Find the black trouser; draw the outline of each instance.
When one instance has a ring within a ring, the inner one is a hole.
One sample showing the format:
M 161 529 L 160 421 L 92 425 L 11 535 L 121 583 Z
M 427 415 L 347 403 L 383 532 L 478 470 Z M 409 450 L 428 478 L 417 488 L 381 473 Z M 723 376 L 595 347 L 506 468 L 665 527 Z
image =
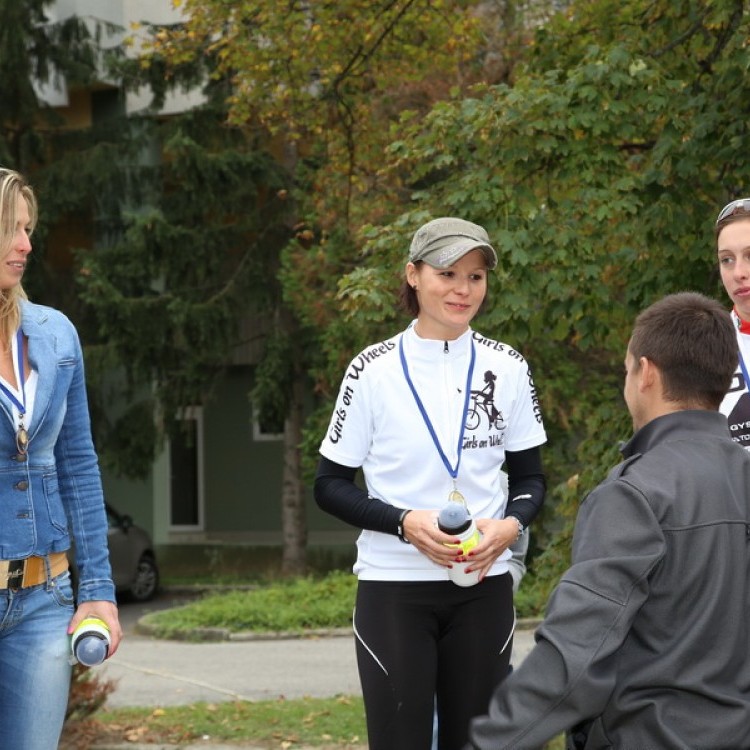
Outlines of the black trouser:
M 476 586 L 462 588 L 450 582 L 403 582 L 359 581 L 354 619 L 358 665 L 365 706 L 370 750 L 430 750 L 432 741 L 434 707 L 437 700 L 439 750 L 460 750 L 468 740 L 468 722 L 474 716 L 486 713 L 493 688 L 508 674 L 514 622 L 511 574 L 489 577 Z

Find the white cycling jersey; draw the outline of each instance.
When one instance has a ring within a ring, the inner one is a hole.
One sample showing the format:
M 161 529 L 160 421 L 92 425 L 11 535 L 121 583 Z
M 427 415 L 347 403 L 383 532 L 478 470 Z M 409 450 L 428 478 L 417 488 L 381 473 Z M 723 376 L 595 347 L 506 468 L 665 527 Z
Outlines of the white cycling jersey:
M 402 334 L 366 348 L 352 360 L 344 375 L 330 424 L 320 448 L 321 455 L 344 466 L 362 467 L 369 495 L 400 508 L 440 510 L 455 486 L 450 471 L 460 459 L 455 485 L 475 518 L 503 518 L 506 501 L 500 474 L 506 451 L 520 451 L 543 444 L 547 440 L 532 375 L 524 358 L 510 346 L 484 337 L 471 329 L 453 342 L 419 338 L 412 323 Z M 358 538 L 358 557 L 353 570 L 363 580 L 448 580 L 447 571 L 393 535 L 364 529 Z M 401 342 L 406 368 L 449 467 L 443 461 L 405 376 L 400 349 Z M 510 552 L 506 551 L 491 570 L 490 575 L 505 573 Z M 473 348 L 474 364 L 467 397 L 467 378 Z

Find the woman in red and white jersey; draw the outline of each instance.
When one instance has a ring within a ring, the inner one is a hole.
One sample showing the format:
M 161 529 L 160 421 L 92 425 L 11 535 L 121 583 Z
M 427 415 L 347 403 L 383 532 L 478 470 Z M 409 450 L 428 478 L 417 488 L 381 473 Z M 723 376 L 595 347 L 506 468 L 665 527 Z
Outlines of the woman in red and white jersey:
M 736 328 L 739 348 L 738 368 L 730 388 L 721 405 L 721 412 L 726 415 L 733 439 L 750 451 L 750 377 L 747 372 L 750 367 L 750 198 L 742 198 L 729 203 L 720 211 L 715 224 L 715 232 L 719 266 L 722 282 L 733 305 L 732 318 Z

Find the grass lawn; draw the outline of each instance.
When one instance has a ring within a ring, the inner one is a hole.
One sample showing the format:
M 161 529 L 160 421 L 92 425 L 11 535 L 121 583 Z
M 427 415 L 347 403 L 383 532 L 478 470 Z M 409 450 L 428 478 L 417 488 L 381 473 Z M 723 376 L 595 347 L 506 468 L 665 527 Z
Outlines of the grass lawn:
M 88 750 L 92 744 L 110 743 L 114 745 L 132 743 L 176 745 L 209 741 L 226 744 L 249 742 L 270 750 L 290 750 L 308 747 L 342 750 L 365 750 L 367 746 L 362 702 L 359 696 L 339 696 L 335 698 L 242 702 L 203 703 L 159 709 L 131 708 L 112 710 L 101 709 L 92 717 L 69 727 L 60 750 Z

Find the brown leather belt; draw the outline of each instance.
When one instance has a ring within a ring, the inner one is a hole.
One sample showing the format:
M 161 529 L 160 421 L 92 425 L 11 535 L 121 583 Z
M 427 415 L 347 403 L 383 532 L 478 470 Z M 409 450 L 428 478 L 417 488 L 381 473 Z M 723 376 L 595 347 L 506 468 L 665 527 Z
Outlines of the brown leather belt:
M 0 590 L 8 589 L 15 590 L 41 584 L 47 581 L 47 571 L 45 561 L 49 559 L 50 576 L 55 577 L 67 570 L 69 566 L 66 552 L 49 553 L 46 558 L 35 556 L 18 560 L 0 560 Z

